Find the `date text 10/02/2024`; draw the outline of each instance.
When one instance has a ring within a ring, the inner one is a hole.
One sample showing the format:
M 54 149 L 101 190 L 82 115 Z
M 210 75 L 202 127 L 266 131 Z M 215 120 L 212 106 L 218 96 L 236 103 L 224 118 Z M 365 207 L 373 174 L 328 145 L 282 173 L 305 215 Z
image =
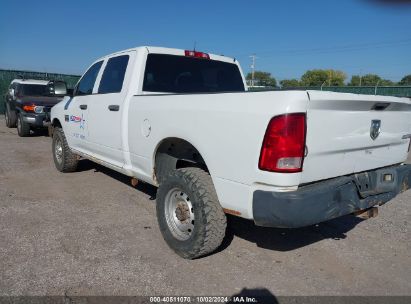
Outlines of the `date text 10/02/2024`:
M 188 303 L 192 302 L 199 303 L 226 303 L 230 301 L 233 303 L 258 303 L 257 299 L 252 297 L 238 296 L 227 297 L 223 296 L 213 296 L 209 297 L 205 296 L 199 296 L 193 297 L 185 296 L 181 297 L 174 296 L 170 297 L 150 297 L 150 303 Z

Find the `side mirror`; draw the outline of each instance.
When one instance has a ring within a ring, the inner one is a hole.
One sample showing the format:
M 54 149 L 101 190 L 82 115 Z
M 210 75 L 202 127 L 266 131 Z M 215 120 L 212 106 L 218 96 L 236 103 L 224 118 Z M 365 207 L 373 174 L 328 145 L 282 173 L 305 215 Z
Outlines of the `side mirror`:
M 9 94 L 10 96 L 14 101 L 15 97 L 15 90 L 13 89 L 9 89 Z
M 67 86 L 65 82 L 63 81 L 50 81 L 48 84 L 48 93 L 51 95 L 62 96 L 66 96 L 68 93 Z

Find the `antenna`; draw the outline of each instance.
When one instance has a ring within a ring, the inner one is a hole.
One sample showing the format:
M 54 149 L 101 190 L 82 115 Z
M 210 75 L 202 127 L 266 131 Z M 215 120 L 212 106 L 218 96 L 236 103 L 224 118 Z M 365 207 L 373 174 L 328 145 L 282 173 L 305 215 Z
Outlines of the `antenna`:
M 194 41 L 194 47 L 193 49 L 195 52 L 196 48 L 196 41 Z

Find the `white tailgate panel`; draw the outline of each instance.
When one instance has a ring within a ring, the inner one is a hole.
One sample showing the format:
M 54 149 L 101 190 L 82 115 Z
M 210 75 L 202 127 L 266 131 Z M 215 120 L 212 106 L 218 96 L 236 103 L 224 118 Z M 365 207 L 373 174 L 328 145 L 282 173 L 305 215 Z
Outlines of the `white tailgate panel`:
M 408 153 L 409 139 L 401 139 L 405 135 L 411 133 L 411 112 L 409 99 L 378 96 L 371 96 L 325 92 L 310 92 L 309 109 L 307 115 L 307 145 L 308 153 L 305 159 L 301 183 L 305 183 L 368 170 L 400 163 L 406 160 Z M 371 120 L 381 120 L 381 134 L 374 140 L 370 137 Z M 379 111 L 371 110 L 375 104 L 384 102 L 390 104 L 386 109 Z

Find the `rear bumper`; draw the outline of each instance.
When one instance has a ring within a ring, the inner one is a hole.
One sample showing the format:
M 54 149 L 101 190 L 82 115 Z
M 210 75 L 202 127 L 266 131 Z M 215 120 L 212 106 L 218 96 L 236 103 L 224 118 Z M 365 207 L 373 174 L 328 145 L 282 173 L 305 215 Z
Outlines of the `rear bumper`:
M 257 190 L 253 195 L 253 217 L 256 225 L 270 227 L 297 228 L 311 225 L 325 221 L 345 215 L 377 205 L 381 205 L 394 198 L 397 194 L 410 188 L 411 180 L 411 165 L 400 165 L 392 167 L 386 168 L 371 171 L 360 174 L 340 177 L 304 186 L 293 192 L 273 192 Z M 384 177 L 389 173 L 393 177 L 391 181 L 384 181 Z

